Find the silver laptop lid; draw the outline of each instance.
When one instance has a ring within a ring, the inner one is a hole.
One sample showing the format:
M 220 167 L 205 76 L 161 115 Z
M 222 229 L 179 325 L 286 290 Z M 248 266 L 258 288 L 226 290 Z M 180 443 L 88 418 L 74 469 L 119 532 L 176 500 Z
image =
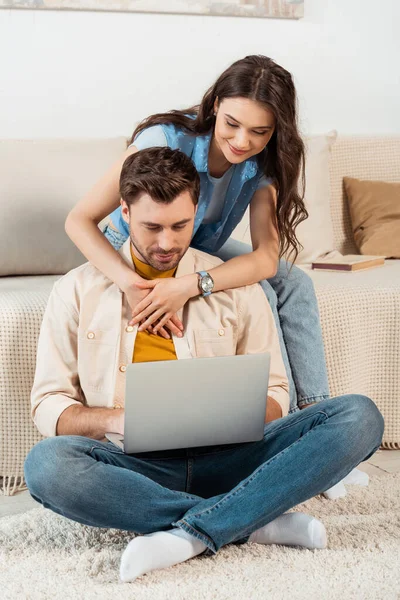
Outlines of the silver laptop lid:
M 182 448 L 256 441 L 262 439 L 265 419 L 270 363 L 270 353 L 258 354 L 137 363 L 127 365 L 126 379 L 124 452 L 135 453 Z

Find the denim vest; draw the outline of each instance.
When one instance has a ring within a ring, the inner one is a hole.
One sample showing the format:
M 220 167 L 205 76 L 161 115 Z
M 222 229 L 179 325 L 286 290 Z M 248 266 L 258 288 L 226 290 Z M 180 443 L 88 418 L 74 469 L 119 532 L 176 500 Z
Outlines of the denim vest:
M 163 124 L 162 127 L 170 149 L 179 149 L 192 159 L 200 176 L 200 193 L 198 207 L 195 219 L 191 247 L 210 253 L 216 252 L 222 247 L 242 218 L 257 188 L 259 181 L 263 174 L 262 170 L 258 167 L 257 158 L 252 157 L 234 167 L 234 171 L 227 190 L 220 222 L 201 224 L 211 199 L 214 185 L 209 175 L 208 166 L 208 156 L 212 132 L 201 136 L 191 135 L 186 131 L 172 124 Z M 122 218 L 120 206 L 111 216 L 114 226 L 128 237 L 129 233 L 129 227 Z

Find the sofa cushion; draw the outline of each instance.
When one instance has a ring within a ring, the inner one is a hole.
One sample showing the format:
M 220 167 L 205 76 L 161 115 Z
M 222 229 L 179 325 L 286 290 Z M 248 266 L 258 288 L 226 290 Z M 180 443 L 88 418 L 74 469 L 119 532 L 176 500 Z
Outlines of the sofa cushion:
M 348 203 L 344 188 L 343 180 L 344 176 L 367 180 L 394 182 L 400 182 L 400 135 L 395 136 L 339 136 L 332 148 L 330 166 L 331 194 L 331 214 L 335 240 L 335 248 L 343 254 L 355 254 L 359 252 L 353 237 Z
M 106 139 L 2 140 L 0 144 L 0 162 L 2 166 L 2 172 L 0 180 L 0 276 L 11 275 L 62 274 L 80 265 L 86 260 L 66 234 L 64 228 L 66 216 L 71 209 L 126 149 L 126 138 L 121 137 Z
M 304 202 L 309 214 L 308 218 L 297 227 L 296 234 L 304 249 L 299 252 L 296 263 L 309 263 L 334 249 L 334 238 L 330 208 L 330 189 L 329 166 L 331 148 L 337 138 L 337 132 L 333 130 L 325 135 L 311 136 L 304 139 L 306 147 L 305 172 L 306 185 Z M 232 238 L 251 244 L 249 220 L 249 209 L 243 219 L 232 234 Z
M 356 244 L 361 254 L 373 254 L 391 257 L 400 258 L 400 183 L 392 183 L 380 181 L 371 181 L 348 177 L 343 178 L 346 194 L 348 199 L 353 233 Z

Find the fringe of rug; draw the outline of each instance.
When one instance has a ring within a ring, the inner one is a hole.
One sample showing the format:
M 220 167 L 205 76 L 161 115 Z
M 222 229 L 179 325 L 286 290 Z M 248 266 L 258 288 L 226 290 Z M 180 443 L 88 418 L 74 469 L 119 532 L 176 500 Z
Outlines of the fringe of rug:
M 0 483 L 0 495 L 9 496 L 13 496 L 17 492 L 24 491 L 28 489 L 25 482 L 23 475 L 12 476 L 12 475 L 1 476 Z

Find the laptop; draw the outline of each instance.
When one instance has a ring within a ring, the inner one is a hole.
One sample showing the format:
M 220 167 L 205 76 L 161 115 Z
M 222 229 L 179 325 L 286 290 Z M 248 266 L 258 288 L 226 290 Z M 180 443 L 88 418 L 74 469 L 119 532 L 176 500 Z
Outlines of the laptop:
M 128 454 L 207 446 L 242 443 L 261 440 L 264 432 L 270 364 L 270 353 L 135 363 L 127 365 L 126 376 L 125 414 L 124 435 L 111 432 L 107 433 L 105 437 Z

